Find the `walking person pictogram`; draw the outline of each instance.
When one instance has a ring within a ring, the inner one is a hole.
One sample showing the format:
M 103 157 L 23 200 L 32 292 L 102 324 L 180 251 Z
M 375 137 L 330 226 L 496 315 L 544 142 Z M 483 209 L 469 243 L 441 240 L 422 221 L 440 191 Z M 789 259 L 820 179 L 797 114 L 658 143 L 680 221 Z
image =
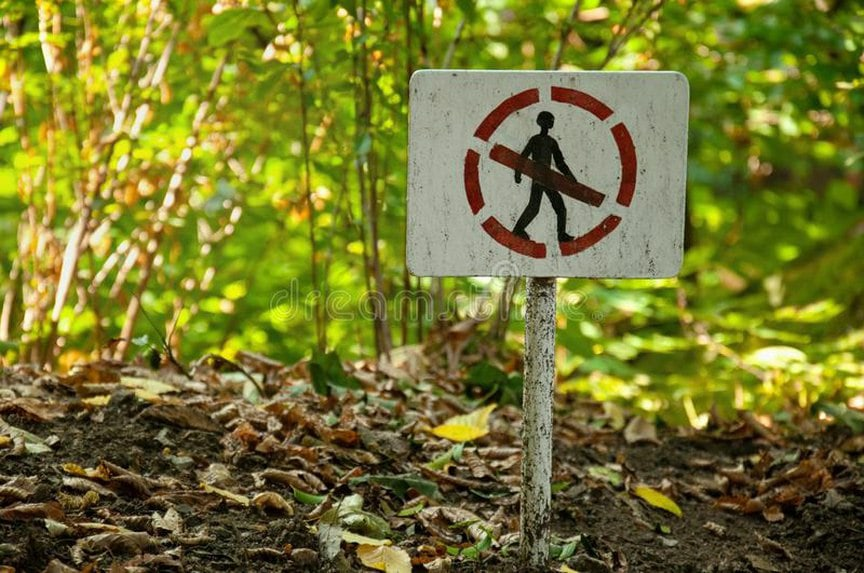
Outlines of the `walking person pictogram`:
M 521 154 L 522 157 L 547 167 L 551 167 L 553 159 L 559 171 L 576 183 L 576 179 L 566 163 L 558 143 L 548 132 L 554 125 L 554 115 L 547 111 L 543 111 L 538 114 L 536 122 L 540 127 L 542 132 L 531 137 Z M 543 195 L 547 196 L 556 214 L 557 237 L 559 242 L 568 242 L 575 238 L 566 232 L 567 214 L 564 202 L 559 192 L 544 185 L 536 180 L 532 180 L 530 200 L 514 227 L 513 234 L 523 239 L 531 240 L 525 228 L 532 222 L 539 212 Z M 515 181 L 518 185 L 522 179 L 522 172 L 518 166 L 515 170 Z

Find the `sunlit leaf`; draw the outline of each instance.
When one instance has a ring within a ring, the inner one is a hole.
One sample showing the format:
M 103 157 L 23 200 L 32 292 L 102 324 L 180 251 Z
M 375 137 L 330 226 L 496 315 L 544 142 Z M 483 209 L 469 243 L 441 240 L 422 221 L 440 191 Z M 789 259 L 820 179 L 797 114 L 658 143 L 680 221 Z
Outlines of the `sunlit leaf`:
M 388 573 L 411 573 L 412 569 L 410 556 L 402 548 L 384 545 L 375 546 L 369 545 L 359 545 L 357 548 L 357 554 L 362 563 L 368 567 Z
M 680 508 L 675 502 L 665 495 L 658 491 L 646 486 L 638 486 L 633 489 L 633 494 L 647 502 L 648 504 L 672 513 L 678 517 L 682 517 L 682 512 Z
M 488 422 L 491 412 L 496 408 L 496 404 L 495 403 L 467 414 L 452 417 L 440 425 L 432 429 L 432 433 L 437 436 L 457 442 L 464 442 L 473 440 L 486 435 L 489 431 Z
M 251 503 L 251 501 L 248 497 L 234 493 L 224 489 L 218 488 L 202 482 L 200 485 L 203 490 L 209 493 L 214 493 L 224 498 L 235 502 L 248 507 Z
M 342 540 L 346 542 L 364 545 L 375 546 L 390 545 L 393 543 L 388 539 L 377 539 L 361 535 L 348 531 L 342 531 Z
M 173 386 L 157 380 L 135 377 L 121 377 L 120 384 L 125 387 L 133 390 L 133 391 L 138 398 L 151 402 L 159 401 L 159 396 L 166 393 L 176 392 L 179 390 Z
M 805 353 L 796 348 L 788 346 L 770 346 L 761 348 L 745 357 L 745 361 L 751 365 L 763 368 L 781 369 L 786 368 L 793 364 L 807 363 L 807 357 Z
M 111 400 L 111 396 L 109 394 L 93 396 L 81 399 L 81 402 L 89 406 L 99 407 L 103 407 L 107 405 Z

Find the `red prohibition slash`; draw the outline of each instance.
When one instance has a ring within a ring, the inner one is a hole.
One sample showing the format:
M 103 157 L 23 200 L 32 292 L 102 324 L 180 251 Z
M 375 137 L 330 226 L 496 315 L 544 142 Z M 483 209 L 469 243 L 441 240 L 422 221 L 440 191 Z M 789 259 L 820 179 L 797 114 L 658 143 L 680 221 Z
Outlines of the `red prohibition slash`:
M 572 180 L 544 165 L 539 164 L 502 145 L 495 144 L 490 152 L 490 159 L 511 169 L 519 171 L 548 188 L 595 207 L 601 205 L 606 196 L 587 185 Z M 624 122 L 619 122 L 610 129 L 617 146 L 621 168 L 621 178 L 616 203 L 629 208 L 635 192 L 637 173 L 637 156 L 631 135 Z M 487 143 L 499 126 L 512 114 L 527 107 L 539 103 L 539 89 L 534 88 L 516 94 L 506 99 L 488 114 L 477 128 L 474 135 Z M 547 249 L 545 244 L 518 237 L 492 215 L 484 220 L 482 227 L 496 242 L 515 252 L 529 257 L 541 259 L 546 257 Z M 604 121 L 613 115 L 614 111 L 601 101 L 584 92 L 574 89 L 552 86 L 551 91 L 551 100 L 572 105 L 590 113 L 599 120 Z M 588 249 L 613 232 L 623 220 L 619 215 L 608 215 L 603 221 L 579 237 L 559 245 L 562 256 L 574 255 Z M 469 148 L 464 159 L 464 182 L 467 200 L 473 214 L 477 215 L 485 205 L 479 178 L 480 153 Z
M 504 146 L 496 144 L 490 153 L 490 158 L 497 162 L 520 172 L 549 188 L 556 190 L 575 199 L 596 207 L 600 205 L 605 198 L 603 194 L 585 185 L 569 179 L 548 167 L 528 159 Z

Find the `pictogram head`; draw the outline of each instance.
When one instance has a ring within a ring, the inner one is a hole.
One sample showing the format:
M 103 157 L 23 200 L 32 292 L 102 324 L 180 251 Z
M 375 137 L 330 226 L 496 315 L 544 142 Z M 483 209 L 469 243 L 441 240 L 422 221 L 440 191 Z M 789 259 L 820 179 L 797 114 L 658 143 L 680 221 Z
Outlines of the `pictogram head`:
M 554 118 L 553 114 L 547 111 L 543 111 L 538 114 L 537 120 L 537 124 L 542 128 L 547 130 L 552 128 L 554 124 Z

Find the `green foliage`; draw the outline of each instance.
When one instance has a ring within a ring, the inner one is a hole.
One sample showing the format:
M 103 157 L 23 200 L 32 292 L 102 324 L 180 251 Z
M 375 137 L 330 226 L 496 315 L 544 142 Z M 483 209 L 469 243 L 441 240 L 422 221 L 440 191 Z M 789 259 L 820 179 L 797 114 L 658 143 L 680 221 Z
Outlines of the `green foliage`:
M 309 363 L 309 368 L 312 385 L 317 393 L 323 395 L 330 395 L 331 387 L 335 387 L 360 390 L 363 388 L 358 381 L 345 373 L 341 360 L 336 352 L 329 352 L 323 353 L 313 349 L 312 357 Z
M 687 251 L 681 278 L 662 281 L 563 281 L 558 342 L 562 389 L 626 402 L 675 422 L 701 423 L 712 406 L 725 415 L 740 407 L 774 411 L 789 405 L 839 404 L 864 390 L 864 296 L 861 289 L 864 207 L 864 62 L 864 11 L 857 3 L 832 0 L 806 3 L 745 0 L 698 3 L 666 2 L 654 12 L 650 0 L 584 1 L 570 23 L 571 2 L 339 2 L 311 0 L 290 4 L 250 1 L 226 3 L 139 3 L 0 2 L 4 31 L 0 51 L 0 268 L 5 276 L 0 348 L 4 358 L 67 365 L 85 351 L 129 356 L 128 341 L 150 331 L 136 305 L 171 324 L 184 315 L 171 342 L 183 357 L 250 349 L 290 362 L 305 357 L 316 344 L 347 357 L 369 357 L 384 343 L 369 317 L 369 293 L 383 292 L 389 319 L 384 332 L 398 344 L 424 342 L 436 312 L 448 310 L 455 321 L 475 312 L 472 301 L 458 298 L 434 309 L 438 282 L 405 278 L 404 258 L 408 80 L 413 69 L 442 66 L 478 69 L 541 69 L 549 67 L 563 35 L 562 69 L 680 70 L 691 84 Z M 483 364 L 467 370 L 469 387 L 517 402 L 519 377 Z M 316 353 L 309 365 L 316 391 L 353 386 L 334 354 Z M 443 280 L 444 291 L 500 293 L 501 282 L 478 279 Z M 510 350 L 520 350 L 520 321 L 513 320 L 505 341 Z

